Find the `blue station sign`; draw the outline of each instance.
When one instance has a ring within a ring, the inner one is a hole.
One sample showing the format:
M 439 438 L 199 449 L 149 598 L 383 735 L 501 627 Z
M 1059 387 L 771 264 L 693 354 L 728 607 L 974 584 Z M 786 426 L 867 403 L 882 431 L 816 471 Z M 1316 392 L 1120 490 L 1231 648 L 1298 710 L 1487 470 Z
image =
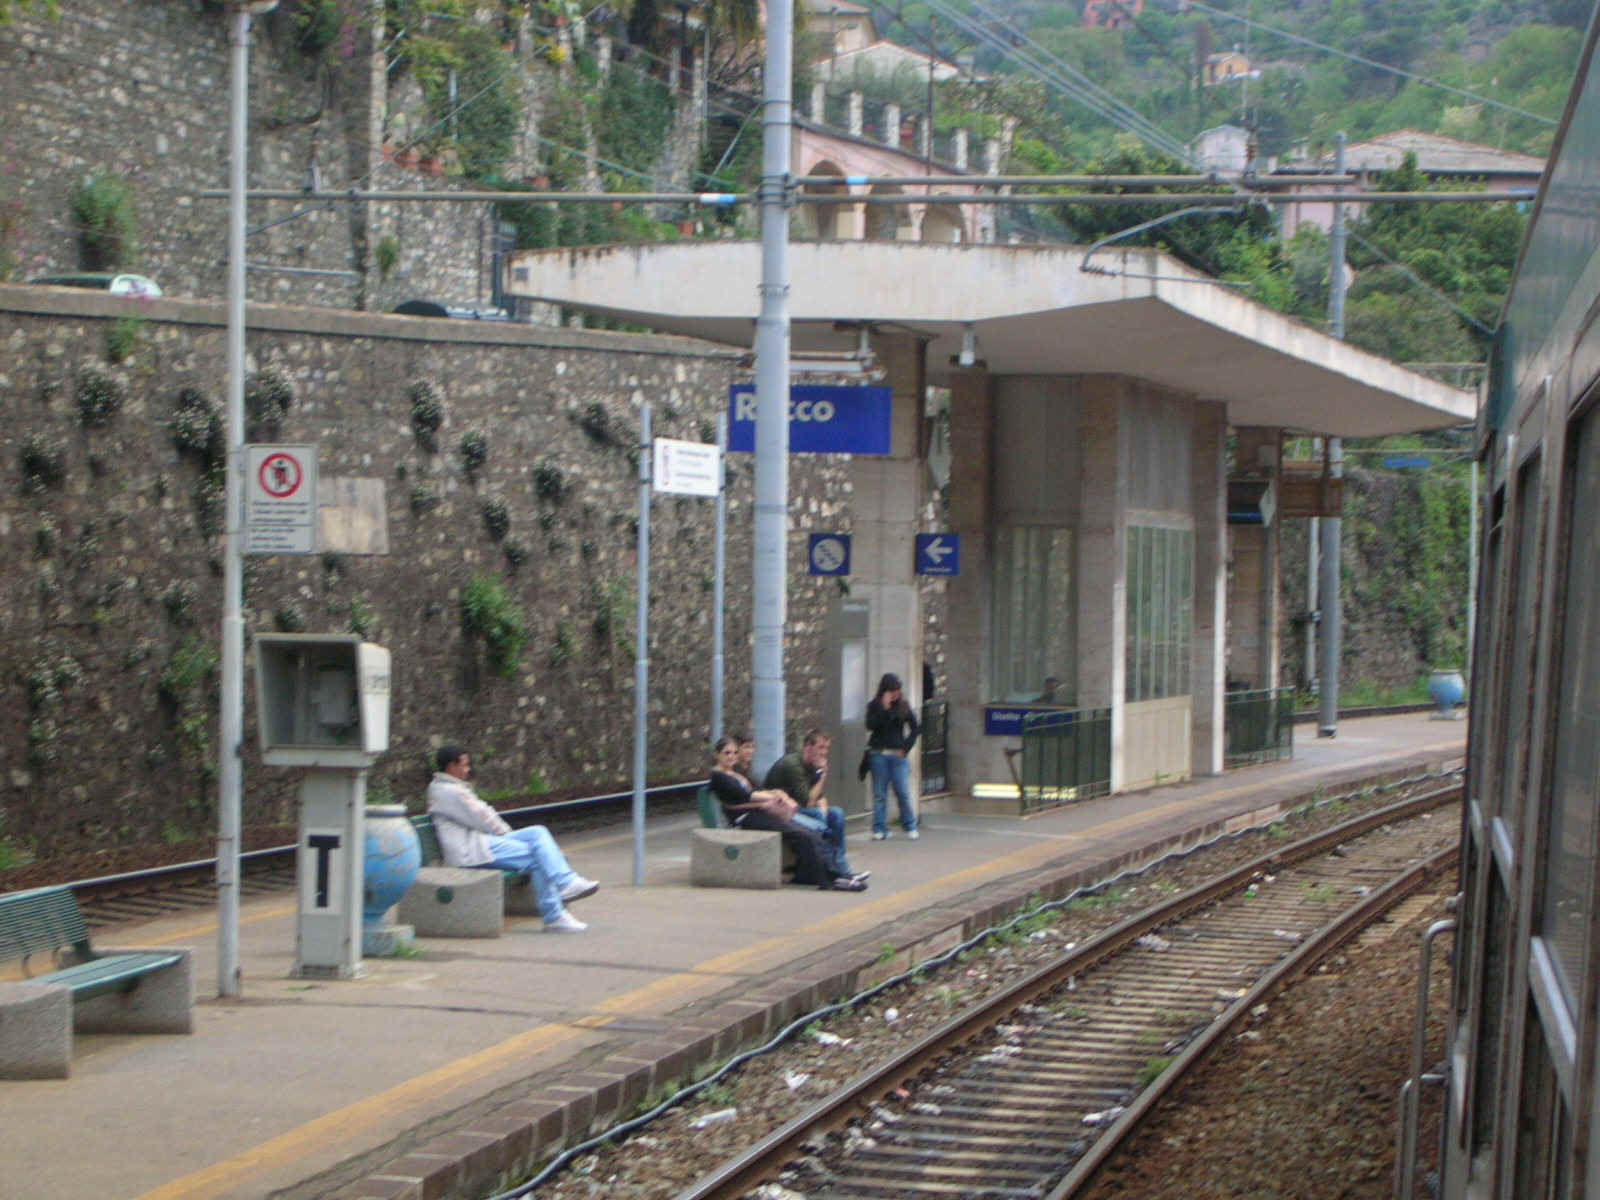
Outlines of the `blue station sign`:
M 890 444 L 892 393 L 889 387 L 871 386 L 791 385 L 789 403 L 789 437 L 791 453 L 889 454 Z M 728 450 L 752 453 L 755 448 L 756 398 L 754 384 L 734 384 L 730 389 L 728 424 Z
M 811 533 L 808 540 L 808 562 L 810 575 L 833 576 L 845 576 L 850 575 L 851 535 L 838 533 Z

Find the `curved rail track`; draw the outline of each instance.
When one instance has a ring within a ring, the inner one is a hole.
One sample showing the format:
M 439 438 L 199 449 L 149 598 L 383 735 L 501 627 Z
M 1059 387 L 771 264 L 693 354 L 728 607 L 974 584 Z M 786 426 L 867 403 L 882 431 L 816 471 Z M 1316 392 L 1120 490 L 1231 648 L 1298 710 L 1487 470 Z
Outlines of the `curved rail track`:
M 1455 862 L 1457 828 L 1427 815 L 1460 795 L 1452 786 L 1390 806 L 1277 850 L 1137 915 L 940 1027 L 898 1056 L 873 1068 L 678 1195 L 681 1200 L 743 1196 L 765 1180 L 782 1178 L 814 1200 L 861 1197 L 1021 1197 L 1061 1200 L 1075 1193 L 1185 1070 L 1274 992 Z

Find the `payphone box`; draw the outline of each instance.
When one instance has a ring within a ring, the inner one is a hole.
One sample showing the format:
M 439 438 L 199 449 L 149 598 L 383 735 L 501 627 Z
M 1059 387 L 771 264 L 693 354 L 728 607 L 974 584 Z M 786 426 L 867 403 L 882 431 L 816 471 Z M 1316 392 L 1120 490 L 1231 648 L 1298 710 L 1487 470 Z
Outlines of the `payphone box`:
M 263 760 L 267 765 L 366 769 L 388 748 L 390 712 L 390 652 L 355 635 L 261 634 L 255 636 L 257 664 L 258 722 Z

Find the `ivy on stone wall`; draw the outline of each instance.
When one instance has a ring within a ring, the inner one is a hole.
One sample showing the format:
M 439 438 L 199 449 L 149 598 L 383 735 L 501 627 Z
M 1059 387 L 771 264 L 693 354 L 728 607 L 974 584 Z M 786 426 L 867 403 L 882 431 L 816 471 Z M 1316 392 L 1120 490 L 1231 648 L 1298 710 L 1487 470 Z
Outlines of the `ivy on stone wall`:
M 70 205 L 71 216 L 79 241 L 83 268 L 94 271 L 108 271 L 129 266 L 135 261 L 137 253 L 137 221 L 131 184 L 114 173 L 101 171 L 93 173 L 79 184 L 72 194 Z

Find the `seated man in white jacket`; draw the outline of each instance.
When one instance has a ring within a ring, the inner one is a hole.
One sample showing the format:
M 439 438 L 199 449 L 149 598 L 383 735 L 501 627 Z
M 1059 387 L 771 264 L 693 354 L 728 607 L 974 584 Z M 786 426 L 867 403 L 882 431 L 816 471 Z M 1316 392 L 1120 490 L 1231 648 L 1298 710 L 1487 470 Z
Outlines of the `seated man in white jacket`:
M 470 754 L 459 746 L 446 744 L 435 752 L 436 773 L 428 786 L 427 799 L 441 853 L 447 865 L 458 867 L 493 867 L 527 874 L 547 932 L 580 933 L 588 927 L 565 910 L 564 904 L 596 893 L 599 884 L 574 872 L 546 827 L 539 825 L 513 830 L 490 805 L 479 798 L 469 782 L 472 772 Z

